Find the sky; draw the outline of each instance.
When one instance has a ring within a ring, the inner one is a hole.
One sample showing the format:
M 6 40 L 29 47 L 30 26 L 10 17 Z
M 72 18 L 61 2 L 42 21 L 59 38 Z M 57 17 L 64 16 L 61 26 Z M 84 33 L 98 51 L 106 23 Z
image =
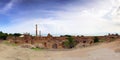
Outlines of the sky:
M 49 33 L 51 33 L 53 35 L 67 35 L 65 34 L 74 35 L 103 35 L 109 33 L 120 33 L 120 0 L 0 0 L 0 31 L 2 31 L 8 33 L 25 33 L 27 32 L 34 35 L 35 33 L 35 24 L 38 24 L 38 30 L 42 32 L 41 33 L 42 35 L 46 35 Z

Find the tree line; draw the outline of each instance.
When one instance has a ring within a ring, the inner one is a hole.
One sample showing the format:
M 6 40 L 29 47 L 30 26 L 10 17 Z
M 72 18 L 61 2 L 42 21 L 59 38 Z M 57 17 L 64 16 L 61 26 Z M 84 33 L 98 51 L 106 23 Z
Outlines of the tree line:
M 9 33 L 5 33 L 1 31 L 0 32 L 0 40 L 6 40 L 8 36 L 20 36 L 22 34 L 20 33 L 11 33 L 7 34 Z

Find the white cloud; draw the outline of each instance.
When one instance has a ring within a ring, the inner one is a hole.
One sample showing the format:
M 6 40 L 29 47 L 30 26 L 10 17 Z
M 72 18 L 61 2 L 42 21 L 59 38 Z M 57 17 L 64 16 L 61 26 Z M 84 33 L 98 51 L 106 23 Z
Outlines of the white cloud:
M 110 12 L 109 17 L 111 18 L 111 22 L 115 23 L 116 24 L 120 24 L 120 19 L 119 21 L 120 17 L 120 0 L 114 0 L 112 1 L 113 3 L 112 4 L 113 6 Z
M 10 10 L 14 5 L 17 1 L 18 0 L 12 0 L 6 4 L 0 11 L 0 13 L 4 13 Z
M 104 15 L 107 14 L 110 10 L 111 12 L 111 10 L 113 6 L 110 1 L 109 3 L 108 0 L 101 0 L 103 1 L 99 1 L 99 3 L 97 3 L 92 6 L 91 6 L 84 8 L 84 9 L 78 6 L 76 7 L 77 6 L 68 7 L 67 6 L 66 11 L 59 11 L 52 13 L 57 16 L 55 17 L 48 18 L 42 19 L 44 18 L 29 19 L 31 20 L 21 19 L 23 20 L 16 23 L 14 21 L 14 25 L 13 25 L 10 27 L 8 27 L 6 32 L 21 32 L 21 33 L 25 32 L 29 32 L 34 34 L 35 30 L 35 24 L 39 24 L 39 30 L 42 30 L 42 33 L 45 34 L 49 33 L 49 32 L 53 34 L 73 34 L 78 35 L 76 34 L 92 35 L 92 34 L 97 35 L 101 35 L 97 33 L 102 33 L 107 32 L 105 33 L 112 32 L 119 32 L 120 30 L 119 26 L 115 24 L 117 23 L 115 22 L 113 22 L 102 17 L 106 16 Z

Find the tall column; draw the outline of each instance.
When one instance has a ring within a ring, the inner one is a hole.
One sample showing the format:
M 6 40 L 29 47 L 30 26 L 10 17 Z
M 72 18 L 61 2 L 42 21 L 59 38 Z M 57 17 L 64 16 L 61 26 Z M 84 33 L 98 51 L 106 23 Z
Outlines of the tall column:
M 39 31 L 39 35 L 41 38 L 41 31 Z
M 36 23 L 36 38 L 38 35 L 38 27 Z

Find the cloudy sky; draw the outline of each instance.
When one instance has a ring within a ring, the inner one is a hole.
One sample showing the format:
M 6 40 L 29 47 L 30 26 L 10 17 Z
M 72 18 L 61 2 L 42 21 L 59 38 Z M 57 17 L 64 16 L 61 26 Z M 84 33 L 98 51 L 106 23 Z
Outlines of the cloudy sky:
M 9 33 L 23 33 L 28 32 L 32 34 L 35 34 L 35 24 L 38 24 L 39 29 L 42 33 L 44 35 L 48 33 L 50 33 L 54 35 L 63 35 L 67 34 L 76 35 L 103 35 L 109 33 L 120 33 L 120 0 L 0 0 L 0 31 L 6 32 Z

